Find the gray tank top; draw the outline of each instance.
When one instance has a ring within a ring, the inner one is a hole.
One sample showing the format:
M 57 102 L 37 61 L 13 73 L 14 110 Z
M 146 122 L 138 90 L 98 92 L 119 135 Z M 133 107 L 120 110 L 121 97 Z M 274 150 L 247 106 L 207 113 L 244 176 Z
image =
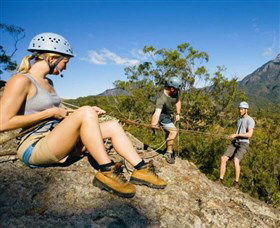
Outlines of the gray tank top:
M 24 114 L 30 114 L 46 110 L 47 109 L 54 107 L 59 107 L 61 100 L 59 96 L 58 96 L 56 92 L 52 93 L 47 92 L 45 89 L 41 88 L 37 81 L 32 77 L 30 75 L 26 74 L 26 75 L 31 81 L 35 87 L 36 91 L 34 96 L 27 100 L 26 101 L 24 109 Z
M 58 96 L 56 92 L 52 93 L 47 92 L 45 89 L 43 89 L 33 77 L 27 74 L 24 75 L 29 78 L 35 87 L 36 91 L 34 95 L 34 96 L 27 100 L 26 100 L 25 104 L 23 108 L 23 114 L 25 115 L 34 113 L 46 110 L 47 109 L 54 107 L 59 107 L 61 100 L 59 96 Z M 42 126 L 37 127 L 39 128 L 34 129 L 30 132 L 27 133 L 23 136 L 19 138 L 20 140 L 20 144 L 27 138 L 32 135 L 40 134 L 48 131 L 55 127 L 60 121 L 54 119 L 50 119 L 50 121 L 49 121 Z M 22 131 L 25 131 L 41 122 L 42 121 L 38 122 L 37 122 L 32 125 L 28 127 L 23 128 Z

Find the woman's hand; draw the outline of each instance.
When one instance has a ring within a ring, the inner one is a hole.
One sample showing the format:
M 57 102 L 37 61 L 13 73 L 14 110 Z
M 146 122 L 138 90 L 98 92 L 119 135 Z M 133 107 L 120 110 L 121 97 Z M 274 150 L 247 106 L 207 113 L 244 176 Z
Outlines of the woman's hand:
M 68 111 L 66 109 L 57 107 L 52 107 L 54 108 L 50 108 L 51 114 L 52 112 L 52 117 L 53 117 L 60 120 L 65 118 L 68 114 Z
M 96 106 L 91 107 L 96 111 L 98 115 L 103 114 L 107 113 L 106 112 L 106 111 Z

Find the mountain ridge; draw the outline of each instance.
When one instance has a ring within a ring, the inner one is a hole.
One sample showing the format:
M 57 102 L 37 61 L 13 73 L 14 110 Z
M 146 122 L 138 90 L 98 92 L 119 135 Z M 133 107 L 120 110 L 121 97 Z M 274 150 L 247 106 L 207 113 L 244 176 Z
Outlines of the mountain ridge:
M 280 54 L 278 54 L 275 59 L 271 60 L 267 62 L 245 77 L 239 82 L 240 89 L 244 90 L 246 94 L 251 102 L 255 102 L 258 106 L 262 106 L 268 103 L 275 104 L 280 103 Z

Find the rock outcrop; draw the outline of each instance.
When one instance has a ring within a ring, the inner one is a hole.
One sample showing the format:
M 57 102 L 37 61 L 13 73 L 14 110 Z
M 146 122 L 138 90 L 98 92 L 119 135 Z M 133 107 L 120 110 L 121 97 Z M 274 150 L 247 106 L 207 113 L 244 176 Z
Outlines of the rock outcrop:
M 92 180 L 96 172 L 91 158 L 86 156 L 70 165 L 63 167 L 55 167 L 31 169 L 23 165 L 20 161 L 6 157 L 0 157 L 0 227 L 54 227 L 180 227 L 280 227 L 280 211 L 235 189 L 225 187 L 211 181 L 203 174 L 197 168 L 194 164 L 186 160 L 176 159 L 176 165 L 168 165 L 161 155 L 150 149 L 144 150 L 141 142 L 128 133 L 140 155 L 148 160 L 153 159 L 157 169 L 158 175 L 168 181 L 168 186 L 163 190 L 150 189 L 144 186 L 137 186 L 137 193 L 133 199 L 124 199 L 92 186 Z M 118 156 L 107 141 L 108 154 L 115 160 L 123 159 Z M 127 168 L 126 176 L 129 177 L 130 164 L 125 163 Z

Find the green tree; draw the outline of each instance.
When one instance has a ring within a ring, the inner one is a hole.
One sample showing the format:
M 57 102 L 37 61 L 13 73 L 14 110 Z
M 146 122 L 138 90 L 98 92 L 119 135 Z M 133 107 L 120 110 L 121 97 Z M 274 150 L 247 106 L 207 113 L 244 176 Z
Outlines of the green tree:
M 179 77 L 183 80 L 183 87 L 193 87 L 195 82 L 196 77 L 200 76 L 204 79 L 208 79 L 209 75 L 206 70 L 205 66 L 200 64 L 204 62 L 208 62 L 209 58 L 208 53 L 198 51 L 191 47 L 189 43 L 183 43 L 179 45 L 175 50 L 163 48 L 158 50 L 152 46 L 145 46 L 142 52 L 151 57 L 152 61 L 147 61 L 136 66 L 125 67 L 125 72 L 129 79 L 133 81 L 140 80 L 144 78 L 148 79 L 152 81 L 157 85 L 162 85 L 166 79 L 175 75 Z
M 2 73 L 3 75 L 3 71 L 12 71 L 16 69 L 17 65 L 16 61 L 12 60 L 14 55 L 18 49 L 17 48 L 18 42 L 25 37 L 24 29 L 23 29 L 20 27 L 13 25 L 9 25 L 1 23 L 0 22 L 0 27 L 1 33 L 7 33 L 13 38 L 14 42 L 14 44 L 13 51 L 10 53 L 7 52 L 6 48 L 4 48 L 1 44 L 0 47 L 0 64 L 1 68 L 0 69 L 0 78 Z
M 125 100 L 129 103 L 125 106 L 130 107 L 130 113 L 139 113 L 142 117 L 150 115 L 152 111 L 149 107 L 157 92 L 161 91 L 167 78 L 174 76 L 181 78 L 183 82 L 182 100 L 183 112 L 183 119 L 182 124 L 186 127 L 190 127 L 193 129 L 201 129 L 206 127 L 210 124 L 221 121 L 223 117 L 233 119 L 233 112 L 235 104 L 240 100 L 244 100 L 246 95 L 238 89 L 237 79 L 230 80 L 226 79 L 223 75 L 225 68 L 218 66 L 216 72 L 211 76 L 208 72 L 205 65 L 209 60 L 209 55 L 205 52 L 196 50 L 188 43 L 182 43 L 174 49 L 165 49 L 167 48 L 157 49 L 152 46 L 145 46 L 142 52 L 150 57 L 150 61 L 146 61 L 136 66 L 130 66 L 125 68 L 125 73 L 130 81 L 126 82 L 116 82 L 117 88 L 121 88 L 126 90 L 130 93 L 130 97 Z M 198 85 L 204 85 L 204 88 L 197 88 Z M 140 109 L 144 110 L 145 114 Z

